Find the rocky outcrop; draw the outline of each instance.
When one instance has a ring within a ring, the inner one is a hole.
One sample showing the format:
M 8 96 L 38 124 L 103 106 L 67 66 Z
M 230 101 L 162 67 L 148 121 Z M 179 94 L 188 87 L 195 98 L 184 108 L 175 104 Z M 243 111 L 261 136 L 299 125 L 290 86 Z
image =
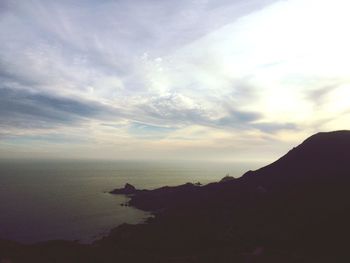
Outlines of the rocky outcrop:
M 235 177 L 231 176 L 228 174 L 220 180 L 220 182 L 224 182 L 231 181 L 237 179 Z
M 140 190 L 138 190 L 132 185 L 128 183 L 127 182 L 123 188 L 118 188 L 111 191 L 109 192 L 112 194 L 117 194 L 130 195 L 134 194 L 139 191 Z

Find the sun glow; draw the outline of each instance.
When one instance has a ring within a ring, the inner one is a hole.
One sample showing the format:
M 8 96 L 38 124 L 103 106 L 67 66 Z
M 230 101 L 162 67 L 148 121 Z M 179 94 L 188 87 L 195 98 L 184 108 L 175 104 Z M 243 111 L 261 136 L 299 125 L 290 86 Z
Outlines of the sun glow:
M 11 105 L 0 112 L 1 135 L 5 138 L 0 147 L 16 149 L 19 141 L 32 152 L 33 140 L 42 140 L 49 153 L 50 147 L 59 148 L 54 138 L 72 138 L 60 140 L 69 148 L 79 147 L 92 149 L 94 144 L 106 150 L 105 155 L 125 156 L 114 149 L 135 149 L 141 156 L 145 156 L 144 149 L 157 146 L 159 156 L 175 145 L 182 145 L 186 151 L 200 149 L 201 154 L 211 156 L 210 147 L 227 153 L 229 146 L 224 151 L 220 140 L 224 138 L 240 150 L 238 137 L 245 137 L 253 141 L 257 138 L 291 143 L 320 130 L 350 129 L 348 118 L 350 109 L 350 35 L 348 31 L 350 2 L 341 0 L 302 0 L 272 1 L 260 7 L 257 1 L 246 1 L 255 7 L 248 12 L 234 1 L 224 1 L 214 9 L 215 1 L 204 1 L 199 9 L 196 1 L 180 5 L 170 1 L 142 1 L 143 4 L 120 0 L 131 13 L 120 14 L 113 0 L 98 7 L 106 16 L 100 17 L 92 1 L 78 1 L 81 8 L 71 6 L 67 0 L 54 6 L 61 12 L 51 12 L 53 7 L 45 1 L 37 0 L 35 6 L 24 4 L 21 9 L 26 15 L 13 16 L 19 9 L 4 14 L 0 24 L 1 36 L 8 41 L 0 42 L 0 78 L 6 87 L 1 89 L 1 105 Z M 164 15 L 168 7 L 173 16 Z M 148 13 L 143 12 L 142 7 L 147 7 Z M 31 125 L 22 125 L 29 119 Z M 174 157 L 182 157 L 177 152 Z

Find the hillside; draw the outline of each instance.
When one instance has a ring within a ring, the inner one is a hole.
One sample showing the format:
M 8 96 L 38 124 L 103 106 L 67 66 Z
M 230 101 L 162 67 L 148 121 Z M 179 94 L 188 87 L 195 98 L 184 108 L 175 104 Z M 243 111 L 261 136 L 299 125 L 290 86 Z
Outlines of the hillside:
M 80 245 L 70 242 L 57 243 L 51 242 L 34 246 L 17 246 L 12 243 L 6 247 L 7 257 L 19 260 L 14 262 L 140 262 L 289 262 L 350 262 L 350 256 L 347 251 L 348 238 L 350 233 L 350 194 L 349 190 L 350 176 L 350 156 L 348 152 L 350 148 L 350 131 L 339 131 L 327 133 L 320 133 L 312 136 L 272 164 L 255 171 L 249 171 L 240 178 L 233 180 L 227 180 L 202 186 L 187 184 L 176 187 L 164 187 L 153 190 L 137 190 L 129 185 L 127 194 L 131 194 L 130 205 L 153 212 L 156 216 L 145 224 L 120 226 L 111 231 L 109 236 L 90 245 Z M 124 193 L 116 189 L 115 193 Z M 4 248 L 7 242 L 0 246 Z

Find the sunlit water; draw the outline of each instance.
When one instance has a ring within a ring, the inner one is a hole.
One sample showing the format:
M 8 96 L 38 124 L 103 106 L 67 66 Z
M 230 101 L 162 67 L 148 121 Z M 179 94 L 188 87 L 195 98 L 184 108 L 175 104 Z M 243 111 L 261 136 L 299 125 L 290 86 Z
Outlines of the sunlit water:
M 175 185 L 190 182 L 200 182 L 204 184 L 219 180 L 228 173 L 236 177 L 241 176 L 245 170 L 258 168 L 260 164 L 236 163 L 168 163 L 146 162 L 82 162 L 60 161 L 52 162 L 22 161 L 10 162 L 0 161 L 0 239 L 9 239 L 29 243 L 55 239 L 76 240 L 83 242 L 90 242 L 105 235 L 114 227 L 123 223 L 138 223 L 143 221 L 149 214 L 133 208 L 119 205 L 127 200 L 125 196 L 109 195 L 108 191 L 118 187 L 122 187 L 126 182 L 133 184 L 138 188 L 154 188 L 166 185 Z

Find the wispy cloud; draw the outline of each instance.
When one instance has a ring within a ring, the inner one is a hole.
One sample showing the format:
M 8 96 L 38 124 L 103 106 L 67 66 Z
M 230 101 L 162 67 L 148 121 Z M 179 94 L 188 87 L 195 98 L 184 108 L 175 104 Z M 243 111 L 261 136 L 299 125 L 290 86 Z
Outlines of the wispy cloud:
M 20 89 L 0 88 L 0 125 L 2 128 L 7 127 L 13 127 L 25 129 L 30 128 L 50 128 L 65 125 L 74 125 L 87 119 L 94 118 L 104 118 L 109 115 L 117 118 L 118 116 L 117 111 L 96 102 L 78 100 L 54 96 L 47 94 L 32 92 L 26 90 Z
M 131 150 L 138 151 L 141 157 L 152 148 L 155 155 L 162 156 L 173 147 L 175 158 L 183 148 L 192 153 L 200 147 L 202 155 L 210 156 L 210 148 L 225 154 L 235 145 L 237 151 L 255 145 L 258 139 L 265 146 L 272 141 L 280 146 L 294 143 L 306 135 L 322 129 L 344 129 L 349 120 L 350 60 L 348 49 L 350 42 L 346 27 L 350 22 L 346 2 L 340 0 L 316 2 L 311 0 L 276 1 L 272 0 L 228 0 L 158 1 L 96 0 L 82 1 L 3 0 L 0 4 L 0 124 L 0 150 L 6 153 L 11 148 L 14 153 L 18 146 L 36 142 L 47 142 L 46 152 L 58 150 L 56 137 L 94 156 L 94 148 L 102 149 L 105 157 L 115 156 L 114 148 L 123 149 L 125 156 L 134 156 Z M 60 148 L 61 153 L 70 152 L 71 148 Z M 12 141 L 5 148 L 6 140 Z

